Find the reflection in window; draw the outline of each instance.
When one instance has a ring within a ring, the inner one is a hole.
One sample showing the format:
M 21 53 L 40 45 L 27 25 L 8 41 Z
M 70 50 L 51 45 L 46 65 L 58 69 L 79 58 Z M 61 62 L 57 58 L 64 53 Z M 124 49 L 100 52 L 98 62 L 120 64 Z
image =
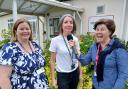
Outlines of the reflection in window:
M 58 22 L 59 24 L 59 18 L 50 18 L 49 21 L 50 33 L 50 37 L 53 37 L 59 35 Z
M 13 25 L 13 19 L 9 19 L 8 22 L 8 29 L 12 29 Z
M 38 36 L 36 35 L 40 32 L 36 32 L 38 31 L 37 28 L 37 24 L 36 26 L 37 22 L 37 18 L 34 16 L 28 16 L 30 17 L 26 17 L 26 18 L 30 23 L 32 27 L 32 31 L 33 35 L 32 35 L 34 40 L 37 41 L 38 40 Z

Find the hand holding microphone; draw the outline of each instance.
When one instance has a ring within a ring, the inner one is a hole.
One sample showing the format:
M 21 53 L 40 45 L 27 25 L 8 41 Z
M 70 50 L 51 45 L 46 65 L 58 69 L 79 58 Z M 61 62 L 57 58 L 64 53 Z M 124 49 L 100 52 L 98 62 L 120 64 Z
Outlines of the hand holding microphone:
M 80 49 L 77 49 L 75 44 L 76 44 L 74 40 L 73 41 L 73 36 L 71 34 L 67 36 L 67 41 L 68 39 L 69 43 L 70 46 L 77 56 L 81 55 L 80 54 Z
M 78 54 L 75 44 L 75 40 L 74 42 L 73 37 L 70 33 L 70 35 L 67 35 L 67 39 L 69 43 L 70 46 L 75 54 L 78 55 Z

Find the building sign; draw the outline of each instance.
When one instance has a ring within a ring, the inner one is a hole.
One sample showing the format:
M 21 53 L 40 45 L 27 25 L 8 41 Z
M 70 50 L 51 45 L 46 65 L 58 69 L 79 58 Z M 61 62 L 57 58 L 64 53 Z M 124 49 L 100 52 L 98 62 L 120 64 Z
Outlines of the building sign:
M 90 16 L 88 20 L 88 32 L 94 32 L 96 30 L 93 29 L 94 27 L 95 22 L 100 19 L 114 19 L 114 16 L 112 15 L 106 15 L 104 16 Z

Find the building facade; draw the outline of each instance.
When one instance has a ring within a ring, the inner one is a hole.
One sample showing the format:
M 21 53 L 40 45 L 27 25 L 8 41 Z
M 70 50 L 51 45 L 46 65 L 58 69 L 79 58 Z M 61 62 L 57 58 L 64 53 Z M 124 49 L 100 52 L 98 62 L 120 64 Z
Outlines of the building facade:
M 84 12 L 82 15 L 83 28 L 84 33 L 88 32 L 89 31 L 93 31 L 91 30 L 92 28 L 92 24 L 94 24 L 92 20 L 96 21 L 97 19 L 102 18 L 107 18 L 114 19 L 114 20 L 116 24 L 116 30 L 115 34 L 118 35 L 116 36 L 124 40 L 128 41 L 128 34 L 127 36 L 128 32 L 128 0 L 70 0 L 65 2 L 70 3 L 73 5 L 75 5 L 79 7 L 84 8 L 85 11 Z
M 84 35 L 88 32 L 94 32 L 93 27 L 95 21 L 101 18 L 107 18 L 112 19 L 115 21 L 116 25 L 116 30 L 115 35 L 121 39 L 128 41 L 128 34 L 127 36 L 128 30 L 128 0 L 71 0 L 69 1 L 64 1 L 64 3 L 68 3 L 67 6 L 68 6 L 72 5 L 83 9 L 84 10 L 80 12 L 76 10 L 67 9 L 63 8 L 59 8 L 54 7 L 49 9 L 45 15 L 42 15 L 41 19 L 35 16 L 36 17 L 32 16 L 24 15 L 19 14 L 18 17 L 19 18 L 23 17 L 28 18 L 31 22 L 33 26 L 33 31 L 35 35 L 35 39 L 38 39 L 40 44 L 42 44 L 44 40 L 49 39 L 59 34 L 58 24 L 59 20 L 60 17 L 64 14 L 72 14 L 76 20 L 77 26 L 77 30 L 76 35 L 78 36 L 82 34 L 83 35 Z M 12 15 L 8 15 L 0 17 L 0 25 L 1 23 L 0 29 L 2 32 L 2 29 L 7 29 L 11 27 L 12 25 Z M 38 30 L 35 28 L 39 28 Z M 38 26 L 36 25 L 41 24 Z M 69 4 L 71 5 L 68 5 Z

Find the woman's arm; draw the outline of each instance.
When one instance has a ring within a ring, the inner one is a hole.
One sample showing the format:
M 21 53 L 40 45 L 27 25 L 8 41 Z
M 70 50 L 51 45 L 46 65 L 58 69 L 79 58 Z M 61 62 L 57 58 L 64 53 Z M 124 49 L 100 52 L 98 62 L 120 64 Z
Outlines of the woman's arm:
M 91 63 L 92 59 L 92 48 L 90 46 L 90 48 L 86 54 L 84 56 L 82 53 L 81 54 L 79 50 L 78 54 L 78 59 L 82 65 L 87 65 Z
M 128 55 L 127 51 L 126 51 L 123 49 L 119 49 L 115 51 L 116 57 L 117 58 L 116 61 L 118 73 L 118 77 L 115 83 L 115 87 L 114 85 L 113 89 L 124 89 L 126 82 L 126 81 L 128 78 Z
M 92 45 L 87 53 L 88 54 L 83 55 L 82 53 L 81 55 L 80 48 L 79 49 L 78 45 L 75 41 L 71 40 L 68 42 L 70 47 L 74 47 L 77 51 L 77 55 L 78 59 L 82 65 L 86 65 L 91 63 L 92 59 L 92 47 L 94 47 L 94 45 Z M 76 46 L 76 44 L 77 44 L 77 45 Z
M 12 67 L 11 66 L 1 65 L 0 66 L 0 88 L 3 89 L 12 89 L 11 82 L 9 77 L 10 77 L 12 71 Z
M 51 75 L 52 84 L 55 88 L 56 85 L 55 74 L 55 66 L 56 54 L 55 52 L 51 52 L 50 67 Z

